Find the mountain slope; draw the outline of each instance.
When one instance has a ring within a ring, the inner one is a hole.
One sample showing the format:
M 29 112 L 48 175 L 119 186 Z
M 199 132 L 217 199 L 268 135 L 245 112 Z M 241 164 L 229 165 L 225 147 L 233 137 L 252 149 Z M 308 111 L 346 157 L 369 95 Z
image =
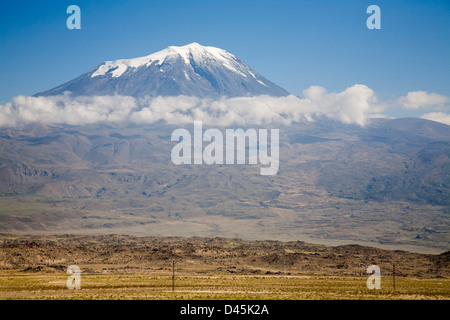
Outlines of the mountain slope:
M 171 149 L 176 144 L 169 139 L 175 127 L 163 124 L 122 126 L 98 124 L 82 126 L 50 125 L 44 127 L 36 123 L 23 129 L 0 129 L 0 232 L 97 232 L 137 234 L 222 236 L 252 239 L 270 239 L 322 241 L 350 241 L 360 243 L 395 245 L 404 249 L 409 246 L 448 250 L 449 238 L 450 176 L 450 126 L 422 119 L 376 119 L 366 126 L 348 125 L 324 119 L 280 127 L 280 170 L 276 176 L 261 176 L 257 165 L 174 165 L 170 160 Z
M 148 56 L 132 59 L 124 59 L 113 61 L 107 61 L 75 79 L 50 90 L 36 94 L 35 96 L 59 95 L 69 90 L 74 95 L 125 95 L 137 97 L 150 96 L 175 96 L 182 95 L 204 97 L 218 97 L 225 96 L 229 97 L 265 95 L 278 96 L 287 96 L 288 92 L 260 75 L 238 58 L 222 49 L 202 46 L 196 43 L 192 43 L 181 47 L 172 46 Z

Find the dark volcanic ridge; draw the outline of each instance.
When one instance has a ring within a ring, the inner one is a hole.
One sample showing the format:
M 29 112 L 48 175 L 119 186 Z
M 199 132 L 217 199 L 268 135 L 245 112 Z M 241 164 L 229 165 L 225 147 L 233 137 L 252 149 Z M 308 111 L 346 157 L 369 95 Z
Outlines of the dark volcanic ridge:
M 170 270 L 172 261 L 176 261 L 177 272 L 182 272 L 230 274 L 284 274 L 364 276 L 368 266 L 375 264 L 381 268 L 383 277 L 392 275 L 392 264 L 396 263 L 396 275 L 400 277 L 431 278 L 448 278 L 450 274 L 450 252 L 437 255 L 421 254 L 404 251 L 393 251 L 355 245 L 348 245 L 331 247 L 311 244 L 300 241 L 290 242 L 268 241 L 246 241 L 238 239 L 191 237 L 136 237 L 119 235 L 87 236 L 62 235 L 58 236 L 19 236 L 0 234 L 0 269 L 45 272 L 62 272 L 70 265 L 75 264 L 81 266 L 85 272 L 111 272 L 121 270 L 121 272 L 161 270 Z

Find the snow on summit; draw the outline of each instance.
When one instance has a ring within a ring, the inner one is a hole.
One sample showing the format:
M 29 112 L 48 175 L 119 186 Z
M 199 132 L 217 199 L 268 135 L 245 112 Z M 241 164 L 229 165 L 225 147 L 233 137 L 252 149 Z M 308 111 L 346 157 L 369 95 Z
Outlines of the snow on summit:
M 150 55 L 142 57 L 130 59 L 122 59 L 114 61 L 106 61 L 90 76 L 93 77 L 104 75 L 109 72 L 111 72 L 112 77 L 119 77 L 129 68 L 147 67 L 153 63 L 160 66 L 165 60 L 178 56 L 182 58 L 186 64 L 189 64 L 191 58 L 195 63 L 199 64 L 208 59 L 215 60 L 221 63 L 227 68 L 245 77 L 248 76 L 237 69 L 239 64 L 235 56 L 222 49 L 209 46 L 203 46 L 195 42 L 184 46 L 170 46 L 165 49 Z

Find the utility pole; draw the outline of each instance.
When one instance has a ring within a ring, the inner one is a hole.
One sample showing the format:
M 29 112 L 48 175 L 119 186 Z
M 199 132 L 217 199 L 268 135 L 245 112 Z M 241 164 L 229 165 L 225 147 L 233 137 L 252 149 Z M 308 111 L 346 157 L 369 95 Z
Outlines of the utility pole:
M 118 243 L 119 259 L 119 273 L 121 277 L 123 270 L 122 253 L 120 239 L 120 237 L 118 237 Z
M 395 266 L 396 266 L 394 262 L 393 264 L 393 288 L 394 292 L 396 289 L 396 285 L 395 281 L 396 271 Z
M 173 260 L 172 263 L 172 290 L 174 293 L 175 289 L 175 260 Z

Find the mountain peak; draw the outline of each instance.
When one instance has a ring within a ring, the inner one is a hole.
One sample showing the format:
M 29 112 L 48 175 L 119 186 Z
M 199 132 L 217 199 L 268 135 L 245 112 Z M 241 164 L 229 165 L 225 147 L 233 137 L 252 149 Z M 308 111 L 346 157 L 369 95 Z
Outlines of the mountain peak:
M 128 68 L 139 68 L 144 66 L 147 67 L 154 63 L 161 66 L 167 59 L 181 57 L 186 64 L 190 64 L 190 59 L 193 59 L 196 63 L 200 63 L 207 58 L 220 61 L 231 70 L 237 72 L 236 69 L 232 68 L 227 59 L 236 60 L 236 57 L 224 50 L 214 47 L 206 47 L 194 42 L 184 46 L 170 46 L 160 51 L 147 56 L 130 59 L 123 59 L 112 61 L 106 61 L 101 65 L 97 69 L 90 77 L 95 77 L 104 75 L 110 72 L 113 78 L 119 77 L 126 72 Z
M 186 45 L 182 46 L 169 46 L 169 48 L 176 48 L 174 49 L 181 48 L 200 48 L 204 49 L 207 47 L 200 45 L 200 44 L 196 42 L 193 42 Z
M 45 92 L 35 95 L 54 95 L 69 91 L 76 95 L 108 95 L 115 94 L 136 96 L 181 95 L 207 97 L 228 96 L 252 96 L 264 94 L 275 96 L 285 96 L 289 93 L 263 77 L 235 56 L 222 49 L 210 46 L 203 46 L 194 42 L 183 46 L 170 46 L 158 52 L 146 56 L 129 59 L 121 59 L 113 61 L 106 61 L 94 69 L 67 83 Z

